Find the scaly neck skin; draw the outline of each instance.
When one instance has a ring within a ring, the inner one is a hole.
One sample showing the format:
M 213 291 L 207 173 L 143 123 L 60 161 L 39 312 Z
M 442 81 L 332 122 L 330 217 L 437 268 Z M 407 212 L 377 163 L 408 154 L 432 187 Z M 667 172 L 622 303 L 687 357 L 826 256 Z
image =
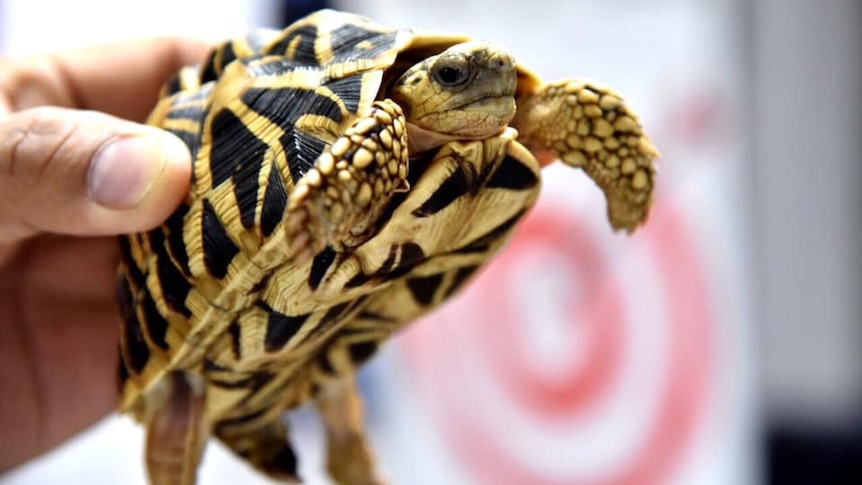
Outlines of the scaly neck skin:
M 437 132 L 426 130 L 412 123 L 407 122 L 408 140 L 408 152 L 413 156 L 441 146 L 446 143 L 455 139 L 455 136 L 442 134 Z
M 439 147 L 451 141 L 477 139 L 482 139 L 500 134 L 505 130 L 506 126 L 499 128 L 497 132 L 492 133 L 480 136 L 467 136 L 449 135 L 433 131 L 429 131 L 409 122 L 407 123 L 408 139 L 408 150 L 412 157 L 414 156 Z

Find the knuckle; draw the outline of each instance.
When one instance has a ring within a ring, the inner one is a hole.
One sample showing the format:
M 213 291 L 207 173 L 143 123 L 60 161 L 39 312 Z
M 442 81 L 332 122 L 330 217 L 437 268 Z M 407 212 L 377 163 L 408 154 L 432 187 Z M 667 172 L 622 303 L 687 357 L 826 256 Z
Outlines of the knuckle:
M 16 61 L 11 61 L 5 69 L 6 73 L 0 77 L 0 86 L 8 104 L 8 111 L 20 111 L 39 106 L 74 106 L 74 93 L 64 86 L 64 74 L 60 71 L 61 67 L 51 56 L 39 56 Z
M 87 160 L 81 159 L 86 147 L 77 146 L 75 141 L 79 137 L 79 122 L 73 117 L 59 115 L 55 108 L 44 108 L 40 107 L 24 110 L 0 121 L 0 239 L 20 239 L 26 235 L 38 232 L 37 227 L 42 227 L 60 212 L 65 212 L 74 195 L 85 182 L 81 169 Z
M 0 129 L 0 174 L 4 175 L 14 184 L 22 188 L 29 188 L 43 179 L 47 172 L 55 167 L 63 156 L 64 150 L 74 136 L 77 128 L 73 121 L 52 115 L 52 109 L 39 107 L 20 112 L 6 120 L 7 129 Z

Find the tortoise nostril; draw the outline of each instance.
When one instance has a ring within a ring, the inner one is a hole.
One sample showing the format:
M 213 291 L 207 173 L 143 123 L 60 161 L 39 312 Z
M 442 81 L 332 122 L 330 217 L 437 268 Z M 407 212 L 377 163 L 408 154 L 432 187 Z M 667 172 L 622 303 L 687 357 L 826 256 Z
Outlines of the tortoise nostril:
M 503 70 L 510 69 L 514 64 L 513 59 L 508 55 L 498 53 L 491 59 L 490 66 L 495 68 L 498 70 Z

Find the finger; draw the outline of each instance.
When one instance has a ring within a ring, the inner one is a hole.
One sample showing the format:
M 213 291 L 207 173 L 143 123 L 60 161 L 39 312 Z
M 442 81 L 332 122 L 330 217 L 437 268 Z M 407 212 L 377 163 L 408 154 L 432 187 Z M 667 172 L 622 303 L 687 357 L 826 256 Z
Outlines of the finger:
M 105 415 L 116 403 L 115 373 L 117 354 L 118 312 L 109 283 L 119 254 L 115 238 L 38 237 L 21 246 L 20 253 L 0 274 L 0 387 L 9 398 L 0 400 L 0 429 L 4 430 L 4 439 L 0 441 L 0 473 L 58 444 Z
M 191 166 L 189 151 L 179 139 L 161 130 L 118 119 L 101 113 L 43 106 L 15 113 L 0 121 L 0 243 L 19 240 L 39 232 L 49 232 L 77 235 L 106 235 L 146 230 L 160 223 L 175 209 L 188 189 Z
M 107 295 L 113 300 L 117 282 L 116 269 L 120 259 L 120 247 L 115 237 L 70 237 L 55 235 L 41 235 L 27 241 L 22 248 L 21 259 L 26 260 L 26 276 L 20 284 L 46 300 L 67 301 L 84 301 L 102 298 Z
M 202 62 L 210 46 L 204 42 L 177 38 L 164 38 L 144 41 L 135 41 L 10 62 L 0 68 L 0 109 L 5 103 L 7 111 L 16 111 L 32 107 L 48 105 L 98 110 L 124 118 L 143 121 L 155 102 L 160 88 L 176 70 L 183 66 Z

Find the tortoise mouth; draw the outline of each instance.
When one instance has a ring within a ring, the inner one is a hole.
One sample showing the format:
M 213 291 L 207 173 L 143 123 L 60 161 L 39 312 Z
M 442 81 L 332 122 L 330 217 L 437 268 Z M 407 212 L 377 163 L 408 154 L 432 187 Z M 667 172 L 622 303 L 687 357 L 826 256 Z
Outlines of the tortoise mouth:
M 478 97 L 474 99 L 466 101 L 453 107 L 452 110 L 469 110 L 478 109 L 484 111 L 500 109 L 504 109 L 508 107 L 506 105 L 509 100 L 514 104 L 514 94 L 501 93 L 499 94 L 490 94 Z
M 514 95 L 507 93 L 486 93 L 462 98 L 445 106 L 408 119 L 408 132 L 411 154 L 439 146 L 448 141 L 460 139 L 480 139 L 495 135 L 509 125 L 516 112 L 516 104 Z
M 491 136 L 499 132 L 509 124 L 514 117 L 516 108 L 514 96 L 506 94 L 502 95 L 490 94 L 465 101 L 431 120 L 434 131 L 461 138 L 477 139 Z

